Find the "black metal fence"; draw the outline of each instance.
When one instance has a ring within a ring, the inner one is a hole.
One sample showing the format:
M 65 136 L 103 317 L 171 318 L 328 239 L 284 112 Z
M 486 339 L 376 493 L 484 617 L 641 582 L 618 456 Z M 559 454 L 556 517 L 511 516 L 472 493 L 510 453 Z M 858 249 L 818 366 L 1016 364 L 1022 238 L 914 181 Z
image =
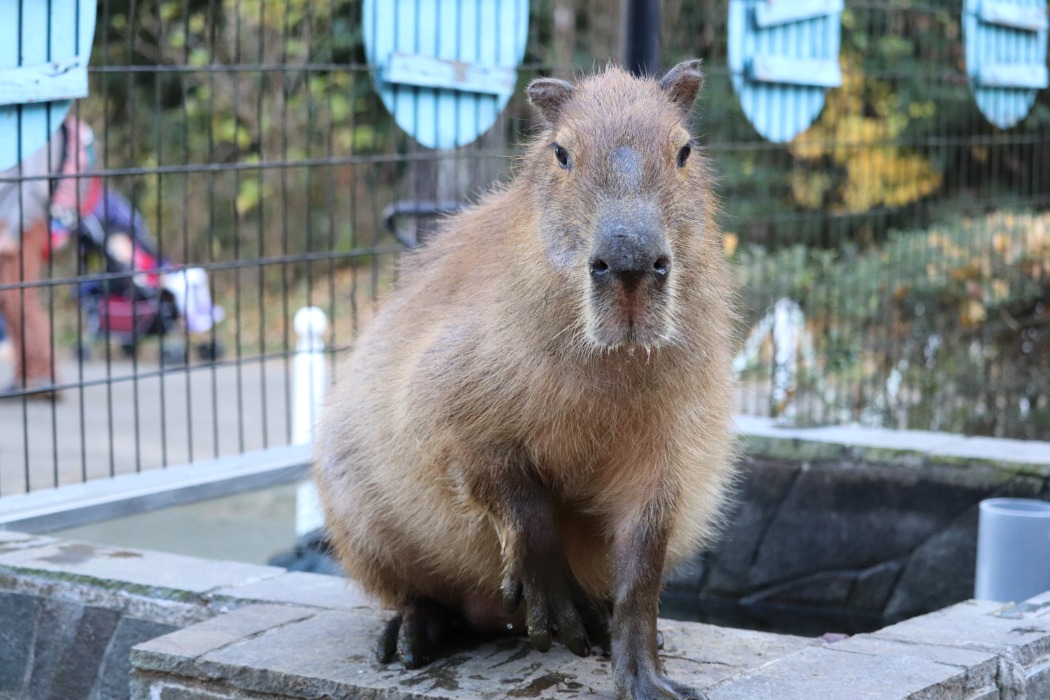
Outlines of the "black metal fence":
M 0 496 L 287 443 L 292 437 L 293 315 L 302 306 L 319 306 L 330 319 L 326 340 L 333 354 L 348 346 L 394 278 L 401 241 L 424 236 L 431 218 L 416 211 L 458 207 L 510 170 L 533 116 L 521 89 L 533 75 L 583 72 L 617 58 L 621 39 L 619 1 L 547 0 L 532 3 L 527 47 L 514 95 L 491 129 L 473 144 L 445 152 L 427 151 L 398 129 L 375 93 L 372 68 L 363 57 L 360 0 L 100 0 L 87 97 L 76 102 L 71 113 L 93 130 L 98 163 L 90 172 L 51 175 L 50 180 L 99 178 L 104 192 L 120 193 L 141 217 L 142 235 L 95 238 L 81 227 L 49 256 L 39 279 L 1 280 L 0 289 L 26 305 L 27 289 L 40 294 L 56 371 L 53 387 L 15 385 L 0 403 Z M 1050 98 L 1044 89 L 1026 119 L 1004 131 L 982 118 L 967 87 L 959 2 L 848 1 L 842 17 L 841 87 L 830 89 L 817 124 L 787 145 L 762 140 L 744 118 L 726 66 L 727 0 L 663 1 L 662 63 L 704 57 L 707 78 L 695 126 L 719 174 L 727 247 L 744 280 L 745 325 L 740 329 L 740 410 L 803 423 L 848 422 L 1030 438 L 1050 438 L 1050 308 L 1050 168 Z M 171 286 L 206 291 L 222 314 L 191 322 L 187 305 L 164 290 Z M 122 266 L 121 240 L 132 253 L 146 251 L 166 264 L 164 277 Z M 8 346 L 0 361 L 0 381 L 19 353 L 39 350 Z M 123 312 L 144 323 L 135 334 L 123 333 Z M 5 183 L 33 181 L 17 173 L 5 175 Z

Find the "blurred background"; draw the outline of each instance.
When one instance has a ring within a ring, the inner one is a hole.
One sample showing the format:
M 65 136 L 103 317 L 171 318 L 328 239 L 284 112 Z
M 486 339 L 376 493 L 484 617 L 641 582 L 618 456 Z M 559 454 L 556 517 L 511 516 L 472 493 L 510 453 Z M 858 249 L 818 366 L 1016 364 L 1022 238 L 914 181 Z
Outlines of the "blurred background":
M 855 424 L 1027 439 L 1050 438 L 1050 90 L 1033 90 L 1029 109 L 1006 129 L 990 121 L 975 100 L 968 76 L 963 3 L 953 0 L 846 0 L 839 16 L 838 86 L 827 86 L 812 124 L 777 142 L 760 135 L 733 81 L 729 0 L 662 0 L 652 30 L 617 0 L 533 0 L 517 26 L 525 45 L 510 100 L 478 138 L 441 151 L 425 147 L 398 126 L 377 90 L 377 66 L 369 60 L 362 0 L 99 0 L 88 70 L 88 96 L 74 102 L 70 113 L 93 129 L 101 188 L 122 194 L 141 218 L 130 245 L 154 257 L 133 270 L 113 266 L 114 251 L 79 230 L 61 249 L 55 242 L 37 284 L 52 336 L 58 401 L 26 387 L 0 402 L 0 503 L 7 496 L 293 443 L 294 314 L 303 306 L 318 306 L 328 315 L 324 338 L 330 374 L 396 276 L 398 255 L 432 230 L 436 214 L 456 209 L 508 176 L 537 116 L 524 98 L 525 84 L 539 74 L 571 78 L 623 59 L 629 38 L 643 32 L 656 47 L 661 71 L 685 58 L 702 57 L 707 80 L 693 117 L 696 132 L 717 173 L 726 251 L 742 280 L 738 410 L 795 425 Z M 168 285 L 194 288 L 190 269 L 204 271 L 205 322 L 195 324 L 188 305 L 135 307 L 139 297 L 174 301 Z M 109 292 L 132 280 L 131 315 L 148 314 L 149 326 L 128 332 L 117 328 Z M 401 86 L 392 103 L 419 96 L 422 87 Z M 456 35 L 465 51 L 485 33 Z M 0 370 L 5 377 L 14 352 L 9 343 Z M 1045 70 L 1045 26 L 1042 53 L 1031 58 Z M 147 279 L 162 266 L 170 280 Z M 258 526 L 279 518 L 265 509 Z

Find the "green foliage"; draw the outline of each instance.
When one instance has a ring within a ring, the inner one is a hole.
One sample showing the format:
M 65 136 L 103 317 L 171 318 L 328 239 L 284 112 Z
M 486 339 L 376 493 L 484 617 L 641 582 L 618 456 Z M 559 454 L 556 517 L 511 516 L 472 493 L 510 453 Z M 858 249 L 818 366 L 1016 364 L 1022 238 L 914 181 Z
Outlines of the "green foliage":
M 725 66 L 727 0 L 665 0 L 663 63 L 703 56 L 706 76 L 695 127 L 717 171 L 727 230 L 735 234 L 752 318 L 759 318 L 779 298 L 795 299 L 805 310 L 818 361 L 804 371 L 799 393 L 812 420 L 865 420 L 873 423 L 1045 437 L 1048 431 L 1047 251 L 1034 231 L 1046 231 L 1046 216 L 988 217 L 984 213 L 995 205 L 1044 206 L 1049 188 L 1050 91 L 1041 91 L 1030 116 L 1011 131 L 998 131 L 981 118 L 965 84 L 959 0 L 846 0 L 842 40 L 843 87 L 831 90 L 816 125 L 790 145 L 770 145 L 758 138 L 742 112 Z M 110 181 L 131 196 L 170 256 L 179 262 L 248 261 L 280 255 L 354 251 L 380 269 L 369 248 L 382 239 L 381 209 L 404 193 L 450 173 L 429 165 L 380 105 L 363 53 L 359 0 L 109 0 L 101 4 L 90 97 L 80 109 L 102 136 L 104 167 L 132 171 Z M 555 53 L 554 7 L 576 7 L 572 64 L 587 72 L 617 57 L 619 0 L 540 0 L 530 3 L 532 18 L 522 83 L 538 71 L 551 72 Z M 273 292 L 312 285 L 309 264 L 266 264 L 251 276 Z M 513 149 L 498 134 L 457 154 L 465 170 L 484 170 L 476 149 Z M 507 109 L 508 131 L 527 131 L 532 114 L 519 90 Z M 242 279 L 215 274 L 220 300 Z
M 187 244 L 175 256 L 195 260 L 232 259 L 320 250 L 320 242 L 352 242 L 354 228 L 373 221 L 359 217 L 334 193 L 367 199 L 379 171 L 360 178 L 348 165 L 319 166 L 306 164 L 330 159 L 345 164 L 358 157 L 392 152 L 394 129 L 380 107 L 363 64 L 359 1 L 343 0 L 321 3 L 308 0 L 217 0 L 212 2 L 175 0 L 113 0 L 101 19 L 93 64 L 105 66 L 157 66 L 156 71 L 102 73 L 93 89 L 92 122 L 105 124 L 107 168 L 180 166 L 183 172 L 138 179 L 129 185 L 155 230 L 186 232 Z
M 966 83 L 959 2 L 946 0 L 916 3 L 905 0 L 847 1 L 843 18 L 841 59 L 845 84 L 827 92 L 825 107 L 812 128 L 786 147 L 762 144 L 744 117 L 725 71 L 725 0 L 684 3 L 664 52 L 667 65 L 698 53 L 705 58 L 706 78 L 697 128 L 715 160 L 729 228 L 747 242 L 776 246 L 803 243 L 835 248 L 844 240 L 882 240 L 889 229 L 910 227 L 917 213 L 933 221 L 965 212 L 980 213 L 991 198 L 1023 206 L 1050 188 L 1046 170 L 1037 165 L 1050 157 L 1050 145 L 1031 137 L 1050 128 L 1050 93 L 1041 90 L 1031 114 L 1011 131 L 997 130 L 980 115 Z
M 777 251 L 751 246 L 738 251 L 737 260 L 751 316 L 757 317 L 780 298 L 798 301 L 806 316 L 806 330 L 813 343 L 817 366 L 808 367 L 799 395 L 807 394 L 802 421 L 859 420 L 881 425 L 1027 437 L 1043 436 L 1050 425 L 1050 401 L 1042 389 L 1050 372 L 1050 215 L 1003 213 L 973 219 L 965 218 L 925 230 L 893 233 L 884 244 L 863 250 L 850 246 L 831 251 L 792 245 Z

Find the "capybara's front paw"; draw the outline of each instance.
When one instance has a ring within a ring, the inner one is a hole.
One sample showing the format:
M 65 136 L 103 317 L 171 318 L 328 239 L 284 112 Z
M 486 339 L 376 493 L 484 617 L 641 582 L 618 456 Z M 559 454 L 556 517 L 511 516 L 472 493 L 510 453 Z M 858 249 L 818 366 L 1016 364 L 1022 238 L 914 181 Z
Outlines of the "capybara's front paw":
M 429 599 L 420 599 L 404 606 L 399 614 L 387 622 L 380 636 L 377 648 L 377 657 L 380 663 L 388 663 L 397 657 L 407 669 L 419 668 L 429 663 L 441 654 L 442 647 L 463 632 L 465 623 L 459 614 L 447 607 Z
M 557 639 L 578 656 L 589 656 L 592 644 L 597 645 L 607 652 L 610 647 L 610 619 L 608 607 L 603 601 L 593 599 L 583 591 L 567 564 L 559 565 L 548 562 L 540 566 L 508 576 L 503 585 L 504 606 L 508 613 L 514 613 L 524 600 L 527 632 L 532 645 L 541 652 L 549 651 L 553 638 Z
M 637 672 L 639 673 L 624 676 L 617 679 L 617 700 L 707 700 L 707 696 L 702 692 L 672 680 L 661 674 L 653 672 Z

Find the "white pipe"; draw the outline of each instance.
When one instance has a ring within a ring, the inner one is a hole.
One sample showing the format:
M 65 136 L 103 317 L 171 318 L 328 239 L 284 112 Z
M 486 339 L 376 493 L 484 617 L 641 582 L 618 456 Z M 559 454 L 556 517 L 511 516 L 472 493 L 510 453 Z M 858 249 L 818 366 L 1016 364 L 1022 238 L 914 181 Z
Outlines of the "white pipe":
M 976 599 L 1009 602 L 1020 602 L 1050 589 L 1050 502 L 1032 499 L 1010 498 L 986 499 L 980 503 L 975 593 Z
M 327 327 L 327 319 L 325 313 L 319 307 L 303 307 L 294 315 L 294 328 L 298 338 L 293 367 L 292 444 L 306 444 L 312 442 L 313 431 L 323 398 L 326 384 L 327 370 L 325 364 L 323 335 Z
M 293 367 L 292 444 L 308 444 L 312 442 L 314 431 L 321 408 L 327 383 L 327 368 L 325 364 L 323 335 L 327 328 L 327 318 L 322 309 L 315 307 L 302 307 L 295 315 L 293 323 L 298 338 Z M 299 484 L 296 495 L 296 535 L 302 535 L 323 525 L 323 514 L 313 481 L 307 480 Z

